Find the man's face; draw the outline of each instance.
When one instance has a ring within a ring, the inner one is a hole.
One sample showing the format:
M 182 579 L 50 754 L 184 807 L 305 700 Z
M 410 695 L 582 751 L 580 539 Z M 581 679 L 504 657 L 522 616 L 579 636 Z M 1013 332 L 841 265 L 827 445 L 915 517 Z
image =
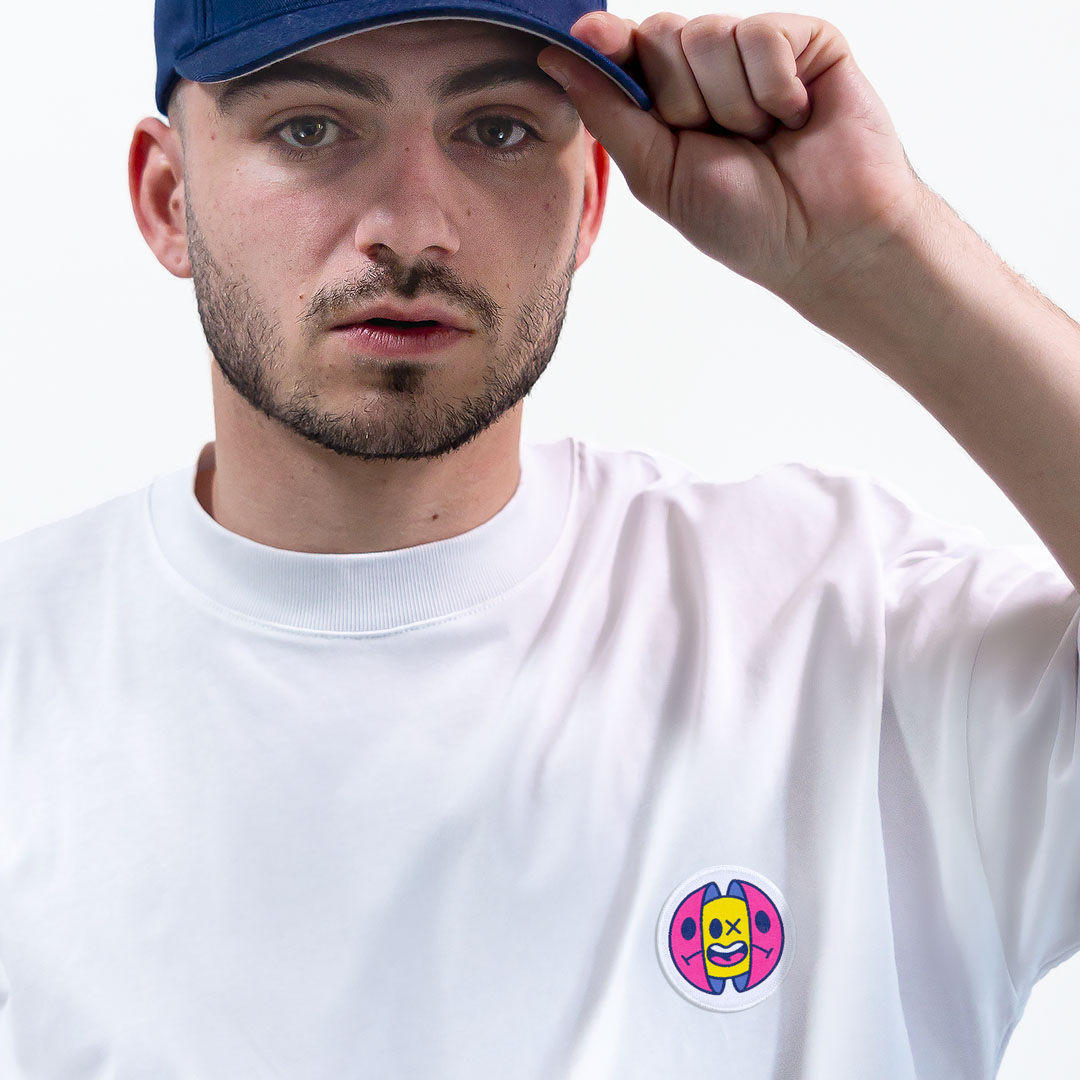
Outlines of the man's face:
M 547 366 L 556 345 L 575 266 L 588 169 L 595 170 L 589 138 L 565 94 L 534 63 L 545 42 L 528 34 L 478 22 L 438 20 L 378 28 L 321 45 L 251 76 L 216 84 L 180 83 L 184 136 L 184 193 L 189 255 L 199 311 L 211 351 L 228 382 L 253 406 L 298 434 L 340 454 L 371 460 L 438 456 L 465 444 L 522 400 Z M 336 327 L 380 302 L 405 308 L 431 303 L 455 315 L 454 323 L 468 331 L 435 352 L 381 356 Z M 441 98 L 430 87 L 465 68 L 507 60 L 523 60 L 540 78 L 490 85 Z M 344 78 L 335 87 L 306 81 L 265 82 L 263 75 L 299 62 L 324 64 L 353 77 L 351 88 L 374 87 L 374 100 L 351 91 Z

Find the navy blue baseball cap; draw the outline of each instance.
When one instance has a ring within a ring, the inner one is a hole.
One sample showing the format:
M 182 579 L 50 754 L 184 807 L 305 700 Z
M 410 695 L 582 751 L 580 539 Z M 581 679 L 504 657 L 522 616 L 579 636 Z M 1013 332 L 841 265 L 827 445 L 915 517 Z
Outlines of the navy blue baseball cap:
M 526 31 L 577 54 L 611 78 L 641 109 L 650 110 L 652 103 L 644 89 L 628 72 L 570 34 L 570 28 L 586 11 L 606 10 L 606 0 L 601 0 L 598 7 L 586 0 L 460 0 L 450 5 L 422 0 L 155 0 L 155 39 L 157 62 L 156 101 L 159 111 L 165 116 L 170 95 L 180 77 L 197 82 L 217 82 L 240 76 L 325 42 L 379 26 L 430 19 L 472 19 Z

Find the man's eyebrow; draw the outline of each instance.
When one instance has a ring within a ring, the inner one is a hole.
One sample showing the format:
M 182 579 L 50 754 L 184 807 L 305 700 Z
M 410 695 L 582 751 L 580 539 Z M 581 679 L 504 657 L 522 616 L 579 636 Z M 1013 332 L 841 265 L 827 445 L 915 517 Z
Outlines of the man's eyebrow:
M 393 100 L 390 85 L 382 78 L 369 72 L 345 69 L 329 63 L 296 58 L 287 59 L 224 82 L 216 97 L 216 110 L 220 118 L 226 118 L 243 100 L 257 96 L 260 89 L 279 84 L 301 84 L 344 93 L 380 105 L 387 105 Z M 519 82 L 529 82 L 557 92 L 573 107 L 561 87 L 530 58 L 505 57 L 458 69 L 440 77 L 429 85 L 428 91 L 440 103 L 483 89 Z

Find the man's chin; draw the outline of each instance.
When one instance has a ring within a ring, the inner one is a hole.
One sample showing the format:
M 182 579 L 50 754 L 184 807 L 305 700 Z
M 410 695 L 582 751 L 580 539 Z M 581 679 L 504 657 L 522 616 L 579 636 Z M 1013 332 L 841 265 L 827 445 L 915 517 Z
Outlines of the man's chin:
M 368 407 L 358 406 L 354 400 L 348 408 L 338 412 L 315 406 L 311 401 L 293 402 L 274 418 L 297 435 L 336 454 L 361 460 L 416 460 L 437 458 L 453 452 L 478 437 L 509 410 L 494 412 L 470 402 L 455 408 L 412 398 L 407 402 L 387 402 L 385 394 L 377 394 Z

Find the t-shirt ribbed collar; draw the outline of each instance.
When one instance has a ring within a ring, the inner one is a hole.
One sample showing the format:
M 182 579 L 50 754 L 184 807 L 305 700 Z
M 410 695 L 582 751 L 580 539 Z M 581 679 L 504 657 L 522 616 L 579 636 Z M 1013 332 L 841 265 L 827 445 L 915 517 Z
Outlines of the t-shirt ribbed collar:
M 520 444 L 520 481 L 510 500 L 491 519 L 457 536 L 408 548 L 370 553 L 338 554 L 300 552 L 264 545 L 226 529 L 205 511 L 194 492 L 198 462 L 155 480 L 148 490 L 148 510 L 152 532 L 166 563 L 202 596 L 240 616 L 283 627 L 324 632 L 360 633 L 389 631 L 462 612 L 492 600 L 518 584 L 538 568 L 554 548 L 565 525 L 576 491 L 576 441 L 569 438 L 549 444 Z M 204 460 L 213 444 L 206 444 L 198 460 Z

